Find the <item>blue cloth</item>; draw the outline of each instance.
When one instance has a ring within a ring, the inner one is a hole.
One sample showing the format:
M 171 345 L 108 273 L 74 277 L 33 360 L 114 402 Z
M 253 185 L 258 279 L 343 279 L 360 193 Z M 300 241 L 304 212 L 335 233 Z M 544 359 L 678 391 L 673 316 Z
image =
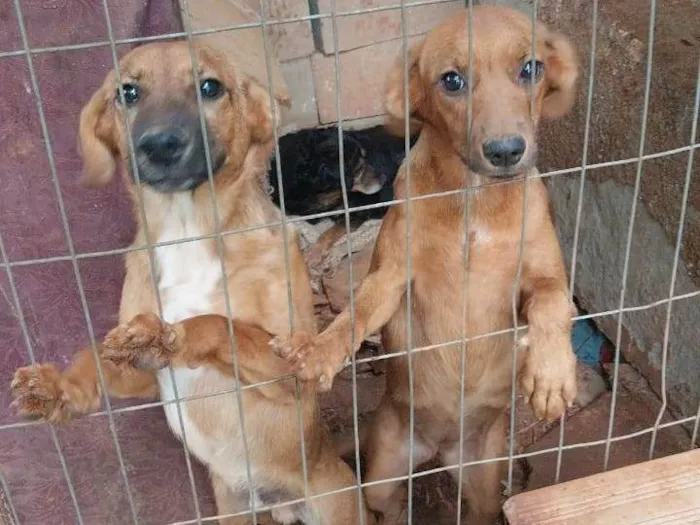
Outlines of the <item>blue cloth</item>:
M 575 322 L 572 333 L 572 344 L 578 360 L 584 363 L 591 365 L 599 363 L 601 350 L 605 340 L 604 336 L 590 320 L 580 320 Z

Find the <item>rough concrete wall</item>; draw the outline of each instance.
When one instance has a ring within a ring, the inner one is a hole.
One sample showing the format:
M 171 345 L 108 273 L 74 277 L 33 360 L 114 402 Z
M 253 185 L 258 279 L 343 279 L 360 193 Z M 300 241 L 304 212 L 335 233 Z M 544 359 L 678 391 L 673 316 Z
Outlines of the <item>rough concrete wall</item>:
M 650 13 L 649 2 L 634 0 L 599 1 L 598 35 L 588 165 L 637 156 L 641 133 Z M 625 252 L 637 165 L 633 164 L 587 170 L 577 259 L 575 293 L 590 313 L 618 309 Z M 688 146 L 693 118 L 693 106 L 700 51 L 700 4 L 691 0 L 669 0 L 657 3 L 652 77 L 644 152 L 648 154 Z M 635 219 L 625 306 L 639 306 L 668 298 L 688 154 L 684 152 L 644 162 Z M 574 113 L 559 122 L 545 125 L 540 138 L 541 153 L 540 166 L 542 172 L 581 165 L 590 57 L 593 3 L 588 0 L 540 0 L 539 18 L 572 38 L 581 53 L 583 71 L 580 95 Z M 676 415 L 695 415 L 700 399 L 700 297 L 673 302 L 668 352 L 667 383 L 670 405 Z M 623 314 L 622 346 L 623 356 L 646 375 L 658 392 L 661 388 L 662 349 L 667 305 L 663 305 Z M 675 295 L 696 291 L 700 285 L 700 184 L 696 152 L 675 291 Z M 580 176 L 579 172 L 552 178 L 549 182 L 559 233 L 568 263 L 571 259 Z M 597 318 L 598 324 L 614 342 L 617 332 L 617 314 Z M 529 2 L 515 2 L 526 7 Z

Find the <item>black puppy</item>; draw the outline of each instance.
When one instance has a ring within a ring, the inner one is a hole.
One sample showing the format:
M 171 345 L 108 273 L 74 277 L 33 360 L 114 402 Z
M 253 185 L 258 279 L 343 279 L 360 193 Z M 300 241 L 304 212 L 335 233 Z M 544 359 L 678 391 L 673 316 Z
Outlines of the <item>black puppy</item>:
M 326 128 L 302 130 L 280 137 L 279 144 L 286 214 L 302 216 L 343 209 L 343 204 L 339 155 L 338 127 L 332 126 Z M 367 129 L 343 131 L 344 165 L 345 180 L 350 208 L 384 202 L 393 200 L 393 184 L 396 173 L 405 155 L 405 140 L 388 133 L 382 125 Z M 378 207 L 367 210 L 352 211 L 350 217 L 354 227 L 371 218 L 382 219 L 388 207 Z M 273 200 L 279 206 L 279 192 L 275 159 L 273 158 L 269 174 Z M 331 216 L 334 223 L 344 222 L 344 214 Z M 412 147 L 418 137 L 414 135 L 410 143 Z M 321 219 L 309 220 L 315 222 Z

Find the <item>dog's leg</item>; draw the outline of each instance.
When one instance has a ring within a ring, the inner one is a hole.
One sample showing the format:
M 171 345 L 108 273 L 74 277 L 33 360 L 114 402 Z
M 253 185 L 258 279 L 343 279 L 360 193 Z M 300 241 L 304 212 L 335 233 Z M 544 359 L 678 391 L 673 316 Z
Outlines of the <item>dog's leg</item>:
M 237 494 L 232 491 L 221 477 L 211 472 L 211 479 L 217 511 L 217 515 L 222 516 L 239 513 L 249 508 L 249 503 L 246 497 L 241 494 Z M 246 514 L 241 516 L 234 516 L 222 518 L 218 520 L 219 525 L 253 525 L 252 514 Z M 264 513 L 256 513 L 256 518 L 258 525 L 275 525 L 269 512 Z
M 523 393 L 528 398 L 537 417 L 552 420 L 558 419 L 573 402 L 576 396 L 576 360 L 571 343 L 571 318 L 574 308 L 569 298 L 564 264 L 552 222 L 547 216 L 537 228 L 538 237 L 530 242 L 525 253 L 521 283 L 522 311 L 528 323 L 528 347 L 520 380 Z
M 217 515 L 222 516 L 239 512 L 245 508 L 241 503 L 241 498 L 235 495 L 226 484 L 224 480 L 216 474 L 211 473 L 211 481 L 216 505 Z M 245 524 L 249 521 L 247 517 L 244 518 L 245 521 L 238 517 L 230 517 L 226 518 L 219 518 L 218 525 L 232 525 Z
M 102 358 L 117 366 L 131 370 L 141 369 L 156 370 L 169 366 L 194 368 L 202 366 L 209 366 L 230 377 L 235 376 L 229 334 L 229 321 L 226 317 L 214 314 L 196 316 L 174 324 L 165 323 L 156 314 L 139 314 L 127 323 L 119 326 L 107 334 L 101 347 Z M 245 385 L 290 375 L 291 368 L 286 361 L 274 355 L 269 346 L 270 334 L 249 324 L 234 320 L 235 353 L 237 360 L 240 379 Z M 262 387 L 271 395 L 296 392 L 295 381 L 290 379 Z
M 313 518 L 309 520 L 312 524 L 323 525 L 333 525 L 337 524 L 360 525 L 360 508 L 364 515 L 364 524 L 371 525 L 375 522 L 362 501 L 362 507 L 359 506 L 358 489 L 340 492 L 335 494 L 312 499 L 309 504 Z M 309 474 L 309 494 L 314 495 L 332 492 L 344 488 L 356 487 L 357 482 L 349 466 L 329 450 L 326 450 Z
M 464 467 L 462 481 L 462 495 L 467 503 L 466 512 L 462 512 L 462 524 L 467 525 L 494 525 L 501 511 L 501 481 L 505 472 L 506 463 L 502 461 Z M 465 437 L 462 461 L 467 462 L 480 461 L 504 456 L 505 452 L 507 419 L 505 414 L 499 414 L 495 420 L 481 430 L 474 431 Z M 443 463 L 447 465 L 459 463 L 459 442 L 444 450 L 440 450 Z M 459 473 L 459 469 L 451 469 L 450 473 L 457 481 Z
M 74 356 L 72 364 L 61 373 L 54 364 L 41 364 L 34 366 L 20 368 L 15 372 L 11 387 L 14 399 L 13 404 L 21 415 L 28 417 L 42 419 L 53 423 L 62 422 L 98 409 L 101 402 L 101 392 L 96 362 L 92 350 L 88 348 L 80 351 Z M 156 378 L 151 372 L 134 370 L 129 373 L 124 373 L 110 361 L 101 360 L 100 363 L 106 388 L 110 396 L 125 398 L 137 397 L 155 398 L 158 393 Z
M 364 481 L 368 483 L 404 476 L 409 473 L 409 428 L 402 422 L 393 405 L 385 399 L 377 410 L 367 445 L 368 466 Z M 382 525 L 400 524 L 406 520 L 405 495 L 398 491 L 403 481 L 387 481 L 382 483 L 365 487 L 364 494 L 369 509 L 383 515 Z M 415 467 L 429 460 L 435 455 L 436 451 L 422 440 L 418 435 L 414 433 L 414 443 L 412 459 Z
M 43 364 L 20 368 L 15 372 L 11 386 L 14 399 L 13 404 L 21 415 L 53 422 L 61 422 L 96 410 L 101 406 L 102 394 L 97 365 L 93 351 L 88 347 L 79 351 L 73 356 L 71 364 L 61 373 L 54 364 Z M 147 254 L 140 252 L 132 252 L 126 255 L 126 276 L 123 287 L 120 310 L 120 319 L 129 318 L 139 312 L 153 310 L 155 300 L 149 278 Z M 109 361 L 99 360 L 107 393 L 111 396 L 122 398 L 140 398 L 153 399 L 159 394 L 155 375 L 147 371 L 130 370 L 126 372 Z
M 345 365 L 350 356 L 358 350 L 366 335 L 376 332 L 389 321 L 399 306 L 406 289 L 407 278 L 405 261 L 406 251 L 402 241 L 405 231 L 405 223 L 401 213 L 388 214 L 383 223 L 374 250 L 370 271 L 363 281 L 355 297 L 354 322 L 353 326 L 350 308 L 346 308 L 321 334 L 315 335 L 299 331 L 287 340 L 276 338 L 271 343 L 276 353 L 287 360 L 294 368 L 298 377 L 305 381 L 317 380 L 320 392 L 330 390 L 335 376 Z

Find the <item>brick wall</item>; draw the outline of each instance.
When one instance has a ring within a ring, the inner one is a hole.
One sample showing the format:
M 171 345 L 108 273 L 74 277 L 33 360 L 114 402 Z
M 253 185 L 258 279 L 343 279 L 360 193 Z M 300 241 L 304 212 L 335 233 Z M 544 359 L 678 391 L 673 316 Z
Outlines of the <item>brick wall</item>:
M 398 7 L 399 0 L 336 0 L 336 18 L 341 104 L 344 122 L 350 127 L 368 125 L 382 115 L 382 91 L 387 72 L 402 49 L 401 28 L 401 13 Z M 294 22 L 275 25 L 270 32 L 281 64 L 282 75 L 292 99 L 292 108 L 285 112 L 283 132 L 337 122 L 335 63 L 335 51 L 332 18 L 322 18 L 311 21 Z M 464 0 L 444 0 L 438 4 L 414 6 L 406 9 L 406 21 L 409 43 L 465 5 Z M 311 13 L 331 14 L 331 0 L 276 0 L 266 15 L 268 20 L 280 21 L 307 16 Z M 367 13 L 342 16 L 342 13 L 398 6 Z

